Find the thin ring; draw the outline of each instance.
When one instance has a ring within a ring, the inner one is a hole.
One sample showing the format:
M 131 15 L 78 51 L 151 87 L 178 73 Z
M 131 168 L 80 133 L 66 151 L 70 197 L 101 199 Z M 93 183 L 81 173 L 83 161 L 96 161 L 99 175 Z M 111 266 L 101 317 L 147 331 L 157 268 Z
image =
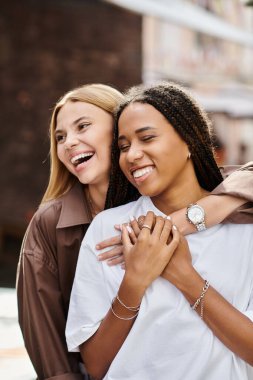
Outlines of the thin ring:
M 144 228 L 148 228 L 151 232 L 151 227 L 149 225 L 145 224 L 143 224 L 142 229 Z

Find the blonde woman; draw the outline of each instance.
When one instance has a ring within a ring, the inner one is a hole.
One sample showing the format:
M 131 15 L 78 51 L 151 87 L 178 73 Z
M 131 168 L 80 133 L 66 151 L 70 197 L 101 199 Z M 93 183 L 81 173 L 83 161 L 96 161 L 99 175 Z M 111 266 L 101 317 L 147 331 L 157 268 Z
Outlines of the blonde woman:
M 88 227 L 95 215 L 104 209 L 109 181 L 111 146 L 113 130 L 113 112 L 122 97 L 121 93 L 109 86 L 99 84 L 83 85 L 69 92 L 62 97 L 53 110 L 50 128 L 51 156 L 51 169 L 49 183 L 41 204 L 28 227 L 21 251 L 17 281 L 19 320 L 27 350 L 39 380 L 49 379 L 60 380 L 78 380 L 86 378 L 79 355 L 75 353 L 68 353 L 65 338 L 65 328 L 70 296 L 80 245 Z M 198 202 L 205 208 L 207 226 L 218 223 L 246 201 L 239 197 L 248 197 L 245 188 L 242 193 L 238 192 L 236 198 L 232 196 L 210 196 Z M 107 260 L 109 265 L 121 264 L 123 260 L 121 255 L 122 247 L 120 238 L 115 236 L 101 243 L 96 249 L 109 248 L 109 251 L 100 255 L 99 260 Z M 236 172 L 224 182 L 225 190 L 233 195 L 233 190 L 241 187 L 241 177 L 246 184 L 251 178 L 250 171 L 245 170 L 240 172 Z M 195 227 L 186 221 L 184 211 L 179 211 L 174 216 L 176 222 L 185 234 L 194 231 Z M 230 189 L 229 178 L 235 178 L 234 182 Z M 216 194 L 223 193 L 222 188 Z

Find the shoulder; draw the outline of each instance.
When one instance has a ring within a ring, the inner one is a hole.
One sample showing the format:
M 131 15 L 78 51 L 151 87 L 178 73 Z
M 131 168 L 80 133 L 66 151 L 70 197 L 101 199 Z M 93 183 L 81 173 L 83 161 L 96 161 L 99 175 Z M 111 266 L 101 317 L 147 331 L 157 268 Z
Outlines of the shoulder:
M 132 201 L 134 202 L 127 203 L 127 204 L 112 208 L 105 210 L 99 213 L 94 219 L 103 220 L 113 217 L 123 217 L 124 219 L 124 215 L 128 214 L 129 211 L 135 206 L 138 201 Z
M 141 196 L 138 200 L 130 202 L 126 204 L 116 207 L 105 210 L 99 213 L 94 219 L 92 223 L 94 225 L 100 225 L 106 222 L 107 223 L 114 225 L 115 223 L 119 224 L 120 223 L 125 223 L 129 222 L 129 217 L 133 215 L 134 216 L 138 216 L 139 211 L 144 207 L 145 199 L 148 197 Z
M 33 250 L 37 247 L 46 244 L 50 242 L 55 242 L 56 240 L 55 233 L 56 235 L 56 228 L 59 218 L 61 211 L 62 203 L 60 199 L 50 201 L 46 202 L 40 205 L 38 209 L 33 216 L 27 229 L 23 242 L 23 250 Z
M 48 201 L 40 205 L 38 209 L 35 213 L 32 219 L 31 224 L 32 225 L 40 225 L 41 227 L 48 228 L 56 228 L 57 222 L 58 222 L 62 207 L 62 199 L 61 198 Z
M 84 238 L 84 244 L 94 244 L 98 242 L 113 236 L 115 235 L 116 231 L 114 227 L 116 224 L 120 224 L 129 222 L 131 215 L 136 215 L 135 211 L 139 204 L 141 200 L 137 200 L 124 205 L 105 210 L 99 213 L 93 220 Z
M 224 223 L 226 224 L 222 224 L 223 229 L 228 231 L 231 235 L 235 233 L 239 240 L 241 240 L 242 236 L 248 236 L 253 242 L 253 224 L 240 224 L 228 223 Z
M 253 224 L 241 224 L 227 223 L 223 223 L 225 224 L 220 224 L 217 226 L 211 227 L 211 230 L 214 230 L 215 234 L 217 232 L 225 242 L 230 244 L 240 245 L 241 247 L 251 245 L 253 244 Z

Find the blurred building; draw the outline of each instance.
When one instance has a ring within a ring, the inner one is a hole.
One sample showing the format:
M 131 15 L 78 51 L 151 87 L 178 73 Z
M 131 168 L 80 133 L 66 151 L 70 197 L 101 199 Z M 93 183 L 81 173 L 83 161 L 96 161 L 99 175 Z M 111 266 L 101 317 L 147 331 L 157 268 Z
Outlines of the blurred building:
M 253 8 L 247 7 L 242 1 L 236 0 L 223 1 L 203 0 L 192 0 L 191 3 L 203 8 L 213 15 L 236 27 L 238 31 L 246 31 L 245 38 L 252 34 L 252 45 L 245 40 L 245 45 L 243 39 L 239 42 L 233 40 L 231 31 L 231 41 L 229 37 L 229 27 L 227 39 L 216 37 L 214 32 L 218 32 L 218 27 L 214 24 L 214 29 L 210 28 L 210 35 L 184 25 L 170 22 L 150 16 L 143 16 L 143 46 L 144 50 L 143 67 L 143 81 L 150 82 L 160 79 L 166 79 L 173 80 L 190 87 L 195 96 L 209 113 L 214 122 L 215 130 L 223 150 L 219 163 L 242 163 L 253 159 L 253 14 Z M 196 24 L 201 24 L 201 20 L 196 19 Z
M 253 7 L 246 6 L 246 0 L 145 0 L 107 0 L 107 2 L 117 4 L 143 16 L 143 82 L 149 83 L 159 80 L 172 80 L 189 87 L 195 96 L 209 113 L 214 122 L 217 143 L 219 147 L 219 163 L 241 163 L 253 159 Z
M 1 174 L 0 179 L 1 194 L 0 203 L 0 284 L 14 284 L 15 273 L 21 237 L 32 215 L 38 206 L 46 187 L 49 175 L 49 164 L 48 155 L 49 149 L 48 130 L 51 110 L 59 97 L 72 88 L 86 83 L 99 82 L 112 85 L 121 90 L 141 81 L 141 16 L 118 7 L 94 0 L 12 0 L 10 1 L 1 1 L 0 12 L 0 81 L 1 131 L 0 148 L 1 152 L 0 169 Z M 11 267 L 11 272 L 5 269 Z

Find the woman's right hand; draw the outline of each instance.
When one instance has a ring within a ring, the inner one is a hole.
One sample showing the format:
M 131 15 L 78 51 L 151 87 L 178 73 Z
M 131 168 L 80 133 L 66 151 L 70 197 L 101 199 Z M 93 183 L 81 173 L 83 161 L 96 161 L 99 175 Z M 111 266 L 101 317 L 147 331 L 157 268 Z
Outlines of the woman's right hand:
M 173 256 L 166 266 L 161 276 L 169 281 L 175 286 L 180 289 L 185 283 L 191 279 L 191 276 L 195 270 L 192 264 L 192 259 L 187 241 L 183 235 L 179 232 L 179 242 L 174 252 Z
M 139 285 L 145 289 L 158 277 L 161 275 L 172 256 L 179 243 L 179 231 L 171 226 L 173 225 L 170 220 L 159 216 L 155 216 L 153 212 L 149 211 L 145 217 L 143 225 L 138 237 L 135 243 L 132 243 L 129 234 L 129 226 L 122 225 L 122 235 L 123 251 L 125 262 L 126 276 L 132 280 L 135 284 Z M 144 226 L 152 227 L 148 228 Z

